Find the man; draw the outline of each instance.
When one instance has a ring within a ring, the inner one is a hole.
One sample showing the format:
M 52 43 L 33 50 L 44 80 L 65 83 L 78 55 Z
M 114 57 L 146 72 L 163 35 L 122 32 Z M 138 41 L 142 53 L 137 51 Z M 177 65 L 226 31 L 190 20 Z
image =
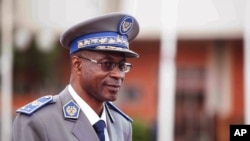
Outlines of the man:
M 132 141 L 132 120 L 115 106 L 111 102 L 116 100 L 119 91 L 122 85 L 125 75 L 131 68 L 131 64 L 126 62 L 126 58 L 136 58 L 140 56 L 129 48 L 129 43 L 139 34 L 139 26 L 137 21 L 131 16 L 120 13 L 113 13 L 94 18 L 78 24 L 68 29 L 61 37 L 61 45 L 69 49 L 71 57 L 71 70 L 70 83 L 60 94 L 53 96 L 45 96 L 38 99 L 17 110 L 17 115 L 13 124 L 13 133 L 12 140 L 15 141 L 99 141 Z

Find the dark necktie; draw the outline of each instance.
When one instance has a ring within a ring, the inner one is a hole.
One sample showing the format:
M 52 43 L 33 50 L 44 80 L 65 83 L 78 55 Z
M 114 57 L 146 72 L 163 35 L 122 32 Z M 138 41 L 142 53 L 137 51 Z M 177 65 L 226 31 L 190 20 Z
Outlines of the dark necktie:
M 104 121 L 102 120 L 100 120 L 94 124 L 93 127 L 95 130 L 100 140 L 101 141 L 105 141 L 104 129 L 105 127 L 106 126 Z

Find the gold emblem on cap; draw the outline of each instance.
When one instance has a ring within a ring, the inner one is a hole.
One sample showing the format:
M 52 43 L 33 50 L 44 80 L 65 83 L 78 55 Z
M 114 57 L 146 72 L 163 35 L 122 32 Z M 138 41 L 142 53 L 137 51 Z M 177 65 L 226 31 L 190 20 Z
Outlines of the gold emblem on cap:
M 83 43 L 82 42 L 78 42 L 78 48 L 82 48 L 83 47 Z
M 90 38 L 79 41 L 78 42 L 78 48 L 82 48 L 92 45 L 97 46 L 101 46 L 106 44 L 115 45 L 117 44 L 122 45 L 128 48 L 129 43 L 128 43 L 127 39 L 122 36 L 118 35 L 115 37 L 108 36 L 104 37 L 96 38 L 97 37 L 93 38 Z
M 117 36 L 116 40 L 118 43 L 122 43 L 123 42 L 121 37 L 119 36 Z
M 98 38 L 93 38 L 95 39 L 91 39 L 91 42 L 96 44 L 97 43 L 99 42 Z
M 112 44 L 116 43 L 115 40 L 111 38 L 108 42 L 108 43 Z
M 122 30 L 125 32 L 126 32 L 130 29 L 133 24 L 134 23 L 129 22 L 125 22 L 127 21 L 123 22 L 122 26 Z
M 102 44 L 103 44 L 107 42 L 107 38 L 102 38 L 98 41 Z
M 83 45 L 85 46 L 90 44 L 90 40 L 84 40 Z

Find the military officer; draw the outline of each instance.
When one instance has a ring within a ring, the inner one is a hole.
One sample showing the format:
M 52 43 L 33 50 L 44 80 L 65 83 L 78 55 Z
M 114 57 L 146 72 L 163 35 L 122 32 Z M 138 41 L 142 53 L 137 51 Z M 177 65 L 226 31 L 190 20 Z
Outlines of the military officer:
M 71 72 L 69 85 L 57 95 L 49 96 L 44 96 L 18 109 L 16 117 L 13 123 L 13 130 L 12 141 L 100 141 L 132 141 L 132 119 L 116 107 L 112 102 L 116 100 L 126 74 L 131 68 L 131 64 L 126 62 L 126 58 L 136 58 L 140 56 L 137 53 L 129 49 L 129 43 L 139 34 L 139 26 L 137 21 L 133 16 L 121 13 L 112 13 L 93 18 L 75 25 L 64 32 L 60 40 L 61 45 L 69 50 L 71 58 Z

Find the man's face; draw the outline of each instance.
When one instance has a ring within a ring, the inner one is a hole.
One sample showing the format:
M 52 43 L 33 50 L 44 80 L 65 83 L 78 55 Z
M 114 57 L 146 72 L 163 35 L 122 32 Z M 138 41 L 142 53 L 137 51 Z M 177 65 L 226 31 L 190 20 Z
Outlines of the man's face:
M 113 101 L 117 99 L 118 93 L 122 85 L 123 81 L 125 77 L 125 72 L 123 72 L 118 68 L 117 64 L 113 69 L 109 70 L 107 70 L 104 66 L 110 63 L 125 63 L 125 58 L 123 54 L 122 53 L 108 52 L 86 51 L 81 51 L 83 52 L 79 55 L 85 58 L 81 58 L 82 62 L 82 72 L 80 78 L 81 88 L 85 91 L 88 96 L 102 102 L 103 101 Z M 94 62 L 87 59 L 91 59 L 97 61 L 95 62 Z

